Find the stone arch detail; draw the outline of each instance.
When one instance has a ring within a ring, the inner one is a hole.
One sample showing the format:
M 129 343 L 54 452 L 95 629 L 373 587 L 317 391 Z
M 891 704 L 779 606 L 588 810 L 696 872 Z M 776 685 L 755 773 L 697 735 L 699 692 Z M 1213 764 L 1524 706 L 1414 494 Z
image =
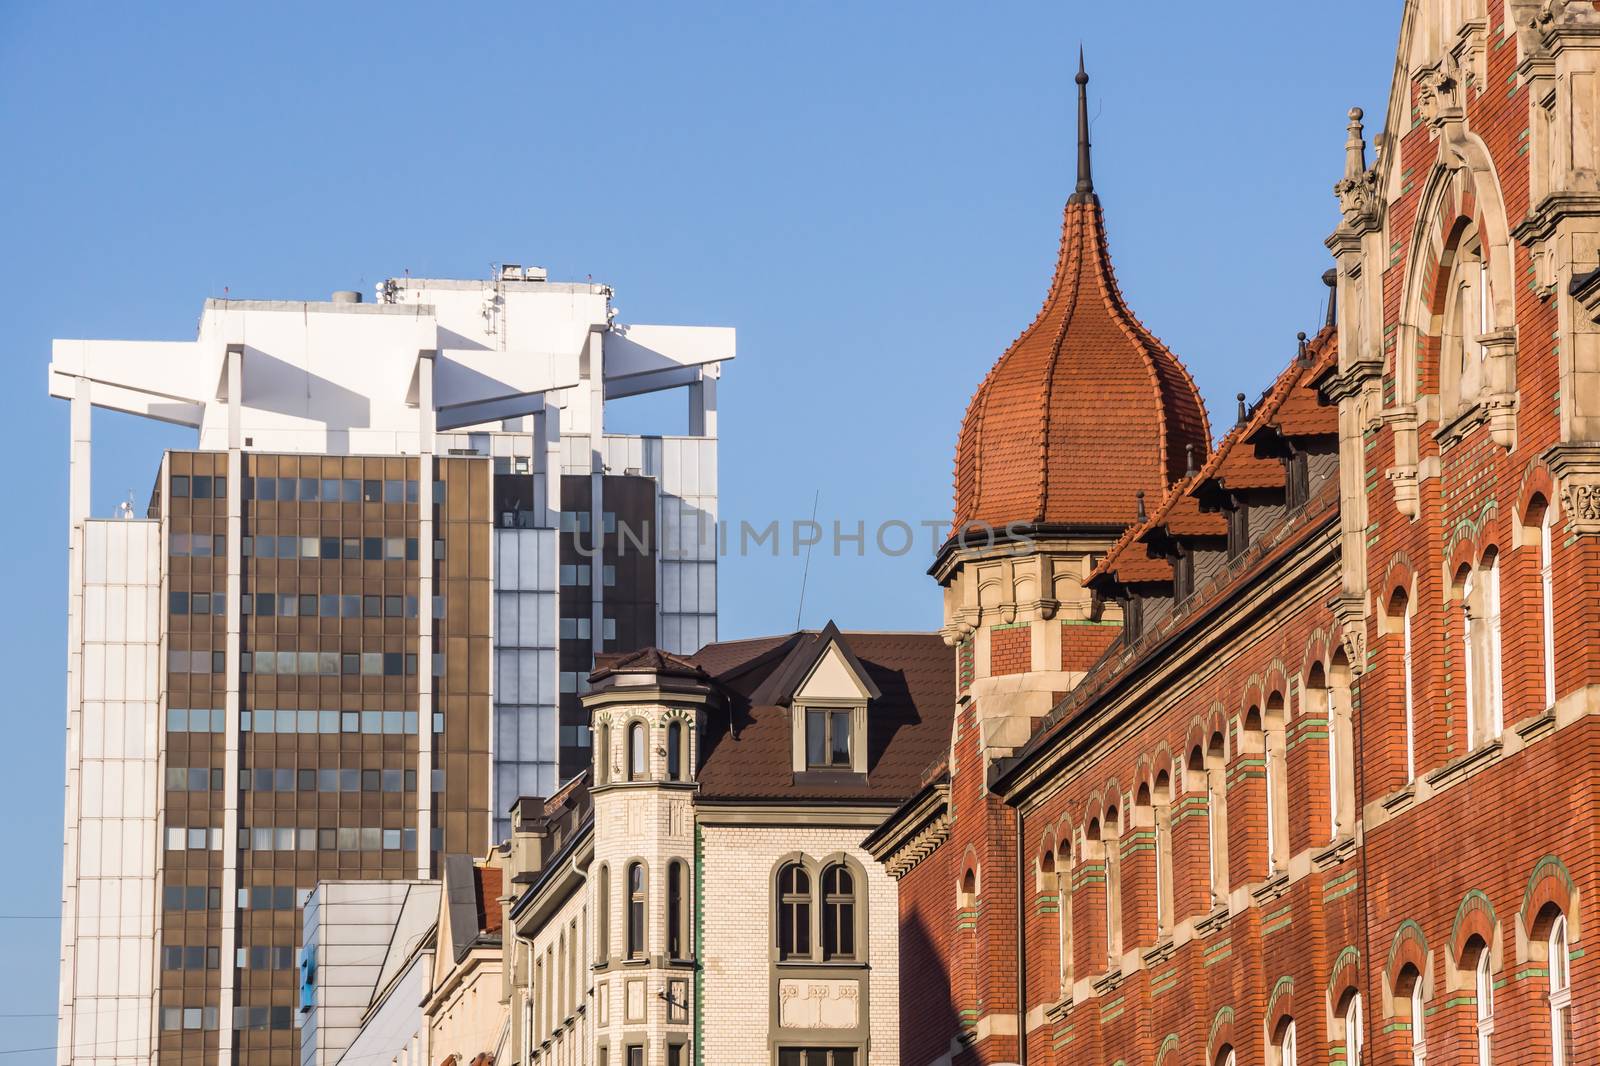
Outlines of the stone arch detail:
M 1294 998 L 1294 981 L 1292 976 L 1284 975 L 1277 980 L 1269 997 L 1264 1017 L 1267 1038 L 1270 1040 L 1284 1018 L 1294 1018 L 1296 1014 Z
M 1427 972 L 1428 947 L 1426 938 L 1419 924 L 1415 920 L 1409 919 L 1401 923 L 1397 930 L 1388 953 L 1385 970 L 1386 980 L 1391 989 L 1396 988 L 1396 978 L 1407 965 L 1413 966 L 1421 976 Z
M 1207 1042 L 1207 1064 L 1214 1062 L 1219 1048 L 1225 1045 L 1231 1045 L 1237 1049 L 1238 1045 L 1234 1032 L 1235 1010 L 1230 1006 L 1224 1006 L 1217 1011 L 1210 1026 Z
M 1174 1032 L 1168 1034 L 1159 1045 L 1155 1060 L 1156 1066 L 1173 1066 L 1168 1057 L 1174 1055 L 1179 1045 L 1179 1035 Z
M 1329 1008 L 1336 1013 L 1347 992 L 1351 991 L 1360 992 L 1360 954 L 1358 949 L 1352 945 L 1341 950 L 1333 962 L 1327 988 Z
M 1541 913 L 1552 903 L 1568 920 L 1569 936 L 1574 941 L 1578 939 L 1577 888 L 1565 864 L 1554 854 L 1547 854 L 1536 863 L 1530 875 L 1519 912 L 1519 922 L 1531 937 L 1542 931 L 1536 929 Z
M 1463 953 L 1466 946 L 1474 936 L 1481 937 L 1485 944 L 1493 946 L 1497 921 L 1492 903 L 1483 891 L 1475 889 L 1469 891 L 1462 899 L 1453 922 L 1449 945 L 1451 959 L 1458 966 L 1464 966 Z

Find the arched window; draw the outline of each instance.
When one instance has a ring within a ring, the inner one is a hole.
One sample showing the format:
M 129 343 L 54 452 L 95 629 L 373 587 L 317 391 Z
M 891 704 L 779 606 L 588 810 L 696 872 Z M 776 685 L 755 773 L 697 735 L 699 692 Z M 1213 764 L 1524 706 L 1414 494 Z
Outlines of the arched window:
M 1364 1033 L 1361 1000 L 1359 992 L 1352 991 L 1347 997 L 1340 1015 L 1344 1030 L 1345 1061 L 1347 1066 L 1362 1066 L 1363 1056 Z
M 1055 934 L 1058 950 L 1058 977 L 1057 998 L 1063 998 L 1069 994 L 1072 982 L 1071 937 L 1071 906 L 1068 849 L 1063 839 L 1059 857 L 1048 847 L 1040 858 L 1040 891 L 1045 894 L 1054 893 L 1056 897 Z
M 645 958 L 646 924 L 646 901 L 645 871 L 642 863 L 634 862 L 627 867 L 628 894 L 627 941 L 627 957 L 632 960 Z
M 1473 750 L 1498 738 L 1502 730 L 1499 568 L 1496 556 L 1491 555 L 1480 570 L 1468 570 L 1461 588 L 1464 642 L 1463 661 L 1468 749 Z
M 1122 919 L 1119 812 L 1114 804 L 1107 808 L 1102 829 L 1105 851 L 1106 879 L 1106 941 L 1108 970 L 1118 969 L 1122 952 Z
M 1414 647 L 1413 638 L 1413 607 L 1408 597 L 1403 597 L 1399 605 L 1402 615 L 1402 664 L 1405 753 L 1405 779 L 1408 783 L 1416 777 L 1416 737 L 1413 680 Z
M 597 881 L 596 919 L 596 961 L 601 964 L 608 962 L 610 950 L 609 922 L 610 914 L 610 897 L 609 868 L 603 864 L 599 867 Z
M 1469 227 L 1457 243 L 1449 288 L 1446 292 L 1446 299 L 1440 362 L 1441 422 L 1448 422 L 1477 401 L 1488 378 L 1484 366 L 1487 350 L 1480 338 L 1492 330 L 1492 303 L 1487 265 L 1482 254 L 1474 227 Z
M 1553 1066 L 1565 1066 L 1569 1065 L 1571 997 L 1567 919 L 1564 915 L 1558 915 L 1552 923 L 1548 937 L 1549 1008 Z
M 1411 1048 L 1413 1066 L 1424 1066 L 1426 1055 L 1425 1011 L 1421 976 L 1414 971 L 1409 994 L 1409 1005 Z
M 594 744 L 594 779 L 596 784 L 604 785 L 608 779 L 610 752 L 609 724 L 601 721 L 595 731 Z
M 667 868 L 667 892 L 666 905 L 667 927 L 667 954 L 669 959 L 688 959 L 689 955 L 687 942 L 688 916 L 687 894 L 685 890 L 687 875 L 685 864 L 678 860 L 671 860 Z
M 1293 1018 L 1283 1020 L 1274 1039 L 1272 1051 L 1274 1066 L 1297 1066 L 1296 1030 Z
M 975 870 L 969 866 L 964 872 L 958 890 L 958 910 L 969 911 L 976 907 L 976 877 Z
M 1156 902 L 1156 927 L 1158 936 L 1171 935 L 1174 921 L 1172 832 L 1171 809 L 1171 777 L 1164 768 L 1156 776 L 1153 797 L 1155 898 Z
M 680 720 L 673 720 L 667 726 L 667 775 L 669 780 L 680 781 L 685 779 L 684 766 L 684 723 Z
M 825 868 L 822 875 L 822 947 L 824 960 L 843 960 L 856 958 L 855 914 L 855 878 L 842 862 Z
M 642 780 L 646 778 L 647 769 L 645 724 L 637 720 L 628 726 L 628 780 Z
M 1215 1066 L 1237 1066 L 1237 1058 L 1234 1050 L 1231 1045 L 1225 1045 L 1219 1049 L 1215 1059 Z
M 1494 996 L 1492 962 L 1492 952 L 1480 939 L 1475 972 L 1476 1022 L 1478 1066 L 1491 1066 L 1491 1044 L 1494 1027 Z
M 1281 873 L 1287 869 L 1290 854 L 1286 742 L 1286 711 L 1282 694 L 1275 692 L 1269 696 L 1262 722 L 1266 777 L 1266 801 L 1268 840 L 1268 870 L 1272 873 Z
M 1212 907 L 1218 906 L 1227 898 L 1229 887 L 1227 829 L 1225 743 L 1221 730 L 1213 732 L 1203 757 L 1206 777 L 1208 828 L 1208 856 Z
M 811 877 L 799 862 L 786 864 L 779 872 L 778 935 L 778 954 L 780 959 L 809 958 L 811 954 Z
M 1543 671 L 1545 706 L 1552 707 L 1556 701 L 1553 602 L 1553 548 L 1552 541 L 1551 508 L 1545 505 L 1540 522 L 1540 574 L 1543 647 Z

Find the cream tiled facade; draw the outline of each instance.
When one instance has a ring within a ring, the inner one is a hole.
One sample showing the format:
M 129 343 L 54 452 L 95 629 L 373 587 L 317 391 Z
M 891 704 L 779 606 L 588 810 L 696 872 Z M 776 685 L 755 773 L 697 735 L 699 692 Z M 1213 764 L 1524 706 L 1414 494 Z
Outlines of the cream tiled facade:
M 700 811 L 702 899 L 716 902 L 705 909 L 703 936 L 703 1062 L 708 1066 L 735 1066 L 773 1062 L 778 1046 L 826 1046 L 836 1041 L 864 1048 L 863 1062 L 886 1065 L 899 1063 L 899 1018 L 897 1000 L 899 957 L 896 884 L 859 844 L 884 814 L 860 810 L 823 811 L 798 809 L 779 816 L 761 809 L 720 808 Z M 795 967 L 776 962 L 773 888 L 780 865 L 801 855 L 819 865 L 843 854 L 865 873 L 866 933 L 865 966 L 842 966 L 830 974 L 824 965 Z M 783 1026 L 781 997 L 786 990 L 792 1000 L 805 999 L 804 988 L 826 989 L 828 998 L 841 1001 L 843 1016 L 819 1008 L 816 1017 L 830 1022 L 854 1015 L 856 1028 Z

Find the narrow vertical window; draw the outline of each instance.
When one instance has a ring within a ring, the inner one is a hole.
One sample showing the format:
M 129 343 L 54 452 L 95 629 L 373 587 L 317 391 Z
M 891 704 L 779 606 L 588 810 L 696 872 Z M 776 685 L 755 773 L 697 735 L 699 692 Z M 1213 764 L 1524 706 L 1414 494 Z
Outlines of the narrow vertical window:
M 1540 522 L 1540 570 L 1543 647 L 1543 668 L 1545 707 L 1552 707 L 1556 701 L 1553 607 L 1553 566 L 1551 508 L 1546 506 Z
M 645 727 L 642 722 L 635 721 L 628 726 L 628 736 L 629 760 L 628 766 L 629 780 L 643 780 L 646 776 L 646 740 Z
M 1409 600 L 1405 601 L 1402 625 L 1403 652 L 1402 659 L 1404 723 L 1405 731 L 1405 777 L 1408 782 L 1415 778 L 1415 723 L 1413 693 L 1413 643 L 1412 624 L 1413 614 Z
M 1552 1059 L 1553 1066 L 1569 1066 L 1571 995 L 1566 916 L 1562 915 L 1557 917 L 1552 925 L 1548 939 L 1549 1006 L 1550 1016 Z
M 1478 1066 L 1491 1066 L 1491 1040 L 1494 1028 L 1494 995 L 1491 952 L 1487 944 L 1480 949 L 1475 971 L 1476 1021 Z
M 811 954 L 811 881 L 809 873 L 798 863 L 792 863 L 781 868 L 779 876 L 778 936 L 778 953 L 780 959 L 808 958 Z
M 1171 779 L 1165 769 L 1157 774 L 1153 798 L 1154 848 L 1154 865 L 1156 892 L 1156 924 L 1158 936 L 1168 936 L 1172 931 L 1174 915 L 1171 798 Z
M 1275 1049 L 1276 1066 L 1297 1066 L 1296 1030 L 1294 1021 L 1291 1019 L 1284 1022 L 1280 1030 Z
M 684 950 L 683 891 L 683 867 L 681 863 L 674 861 L 669 863 L 667 871 L 667 951 L 669 959 L 682 959 L 687 957 Z
M 1417 974 L 1414 979 L 1410 995 L 1411 1046 L 1413 1066 L 1423 1066 L 1426 1059 L 1426 1041 L 1422 983 L 1421 975 Z
M 603 964 L 609 959 L 610 942 L 609 933 L 610 901 L 609 867 L 601 865 L 598 872 L 598 879 L 596 909 L 596 961 Z
M 1266 802 L 1268 837 L 1268 871 L 1279 874 L 1287 868 L 1289 845 L 1288 837 L 1286 727 L 1282 694 L 1275 693 L 1269 698 L 1263 722 L 1263 745 L 1266 764 Z
M 1486 565 L 1484 577 L 1485 620 L 1485 699 L 1487 740 L 1497 739 L 1503 731 L 1502 669 L 1500 571 L 1497 554 Z
M 1346 1006 L 1343 1016 L 1345 1031 L 1345 1059 L 1348 1066 L 1361 1066 L 1363 1059 L 1363 1049 L 1364 1033 L 1361 1000 L 1359 993 L 1352 993 Z
M 830 866 L 823 873 L 823 923 L 822 938 L 823 958 L 827 960 L 855 958 L 855 878 L 843 863 Z
M 641 959 L 645 957 L 645 928 L 646 914 L 645 877 L 642 863 L 635 862 L 628 867 L 628 907 L 627 940 L 628 959 Z
M 1107 810 L 1103 831 L 1104 836 L 1106 879 L 1106 941 L 1108 969 L 1119 969 L 1122 949 L 1121 911 L 1120 844 L 1116 807 Z
M 1059 986 L 1062 999 L 1070 996 L 1073 982 L 1073 956 L 1071 890 L 1071 854 L 1064 844 L 1061 849 L 1054 874 L 1054 879 L 1058 901 Z
M 1480 716 L 1482 712 L 1482 702 L 1477 691 L 1481 669 L 1476 661 L 1479 627 L 1475 622 L 1472 602 L 1478 591 L 1476 575 L 1469 571 L 1462 586 L 1462 603 L 1461 607 L 1463 676 L 1468 751 L 1475 749 L 1481 741 Z
M 610 753 L 609 723 L 602 722 L 598 726 L 594 740 L 594 779 L 596 784 L 607 784 Z
M 669 780 L 679 781 L 684 779 L 683 766 L 683 743 L 684 725 L 682 721 L 674 720 L 668 724 L 667 741 L 667 772 Z
M 1220 905 L 1228 895 L 1228 869 L 1225 746 L 1223 735 L 1217 731 L 1209 740 L 1204 762 L 1206 775 L 1208 827 L 1208 861 L 1210 874 L 1211 902 L 1213 907 Z

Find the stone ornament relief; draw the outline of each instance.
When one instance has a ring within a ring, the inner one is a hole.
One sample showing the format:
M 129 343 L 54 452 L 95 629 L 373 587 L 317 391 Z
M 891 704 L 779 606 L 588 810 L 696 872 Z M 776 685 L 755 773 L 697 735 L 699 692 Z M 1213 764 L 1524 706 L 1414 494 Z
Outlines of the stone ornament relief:
M 796 980 L 779 981 L 779 1025 L 784 1028 L 805 1029 L 854 1029 L 860 1026 L 859 983 L 853 980 Z
M 1568 480 L 1560 488 L 1563 509 L 1567 517 L 1569 527 L 1575 532 L 1581 534 L 1600 534 L 1600 481 L 1582 481 Z

